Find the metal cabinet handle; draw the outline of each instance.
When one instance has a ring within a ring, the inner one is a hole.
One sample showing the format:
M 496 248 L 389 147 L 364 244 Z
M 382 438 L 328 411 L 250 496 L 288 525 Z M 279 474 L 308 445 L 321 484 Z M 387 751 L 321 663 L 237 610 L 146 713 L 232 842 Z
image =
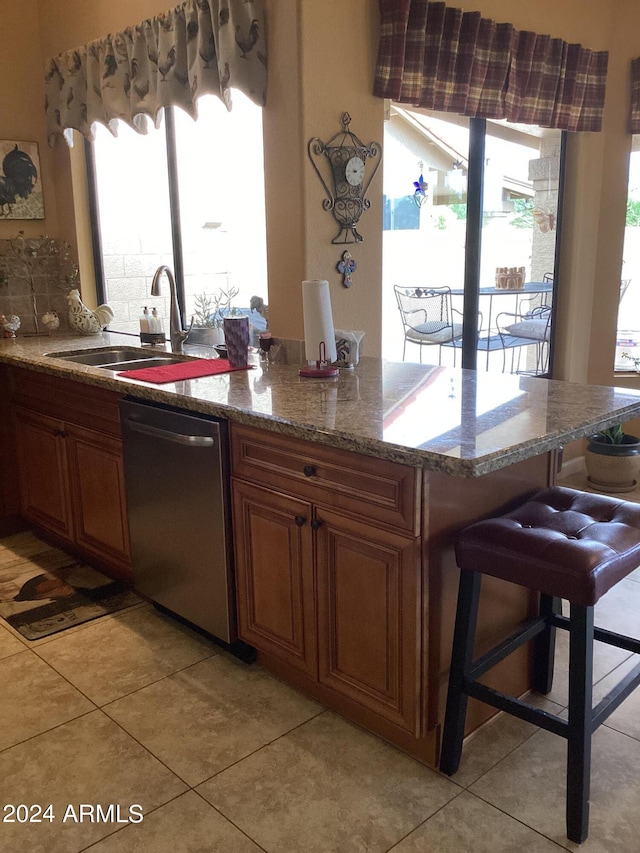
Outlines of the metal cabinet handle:
M 311 522 L 311 526 L 314 531 L 317 531 L 324 523 L 325 522 L 321 519 L 313 519 Z
M 306 477 L 311 477 L 316 475 L 316 466 L 312 465 L 305 465 L 303 469 L 303 472 Z
M 58 429 L 54 429 L 52 434 L 56 437 L 66 438 L 69 434 L 64 430 Z
M 304 516 L 300 515 L 296 515 L 294 521 L 295 519 L 295 524 L 299 527 L 303 526 L 306 522 L 306 518 Z
M 206 436 L 186 435 L 172 432 L 150 425 L 128 420 L 127 423 L 131 430 L 155 437 L 170 442 L 188 446 L 189 447 L 209 447 L 215 445 L 215 438 L 210 436 Z

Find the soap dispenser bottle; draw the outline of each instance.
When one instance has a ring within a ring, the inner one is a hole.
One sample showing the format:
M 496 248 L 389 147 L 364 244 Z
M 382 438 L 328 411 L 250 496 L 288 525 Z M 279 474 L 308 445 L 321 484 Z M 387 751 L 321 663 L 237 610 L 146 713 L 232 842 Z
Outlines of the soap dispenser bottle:
M 150 327 L 152 332 L 156 334 L 163 334 L 163 327 L 162 318 L 158 314 L 157 309 L 155 306 L 152 310 L 152 314 Z
M 151 330 L 150 326 L 150 322 L 149 311 L 147 306 L 145 306 L 141 315 L 139 319 L 140 331 L 142 333 L 149 333 Z

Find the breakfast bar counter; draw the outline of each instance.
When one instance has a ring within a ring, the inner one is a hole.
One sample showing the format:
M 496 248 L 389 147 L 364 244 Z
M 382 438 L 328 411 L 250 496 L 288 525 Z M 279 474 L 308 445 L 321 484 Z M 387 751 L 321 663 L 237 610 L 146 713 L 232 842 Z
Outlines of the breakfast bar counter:
M 388 362 L 364 356 L 354 370 L 343 370 L 337 379 L 300 379 L 297 366 L 255 362 L 250 370 L 157 385 L 121 378 L 116 372 L 50 357 L 48 353 L 76 353 L 88 349 L 138 345 L 137 337 L 106 332 L 86 337 L 57 335 L 0 340 L 0 362 L 151 400 L 314 441 L 330 447 L 353 451 L 459 477 L 478 477 L 551 450 L 617 422 L 630 419 L 640 413 L 640 391 L 546 380 L 533 377 L 480 372 L 420 364 Z M 204 356 L 212 350 L 193 347 L 190 351 Z
M 640 391 L 365 358 L 333 379 L 302 379 L 295 365 L 256 362 L 247 370 L 154 385 L 59 357 L 89 349 L 137 346 L 135 337 L 104 333 L 85 338 L 61 335 L 0 341 L 0 392 L 7 401 L 1 421 L 5 483 L 20 480 L 20 516 L 116 576 L 127 579 L 128 541 L 125 499 L 119 495 L 121 472 L 118 400 L 126 396 L 229 420 L 231 444 L 231 479 L 239 636 L 257 649 L 260 662 L 278 676 L 423 761 L 437 764 L 449 665 L 458 575 L 453 548 L 455 533 L 477 519 L 502 511 L 555 481 L 562 445 L 640 413 Z M 535 593 L 490 577 L 484 585 L 477 639 L 478 653 L 494 646 L 537 609 Z M 528 691 L 531 681 L 531 648 L 525 647 L 491 671 L 488 683 L 515 696 Z M 68 490 L 53 508 L 37 503 L 40 480 L 56 477 L 63 461 L 71 459 Z M 471 700 L 467 722 L 469 732 L 486 720 L 491 710 Z M 33 459 L 26 447 L 47 448 L 55 463 Z M 15 428 L 20 464 L 10 455 Z M 94 491 L 96 506 L 85 507 Z M 86 479 L 79 467 L 86 458 Z

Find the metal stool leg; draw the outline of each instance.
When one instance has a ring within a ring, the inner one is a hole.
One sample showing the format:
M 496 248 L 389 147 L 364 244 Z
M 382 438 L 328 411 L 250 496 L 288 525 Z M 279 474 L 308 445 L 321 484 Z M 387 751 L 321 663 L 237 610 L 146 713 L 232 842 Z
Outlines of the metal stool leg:
M 543 694 L 549 693 L 552 687 L 553 680 L 556 628 L 551 624 L 547 623 L 543 633 L 537 639 L 534 676 L 534 689 Z M 556 614 L 561 613 L 562 601 L 558 598 L 547 595 L 541 593 L 540 600 L 539 613 L 541 617 L 547 619 Z
M 585 842 L 588 834 L 589 813 L 591 748 L 594 620 L 594 608 L 571 605 L 570 623 L 569 700 L 568 745 L 567 756 L 567 798 L 566 813 L 568 838 L 577 843 Z
M 464 679 L 468 674 L 472 665 L 481 583 L 481 574 L 469 571 L 461 571 L 460 578 L 454 635 L 450 676 L 440 761 L 440 770 L 447 775 L 453 775 L 458 769 L 461 757 L 468 697 L 464 691 Z

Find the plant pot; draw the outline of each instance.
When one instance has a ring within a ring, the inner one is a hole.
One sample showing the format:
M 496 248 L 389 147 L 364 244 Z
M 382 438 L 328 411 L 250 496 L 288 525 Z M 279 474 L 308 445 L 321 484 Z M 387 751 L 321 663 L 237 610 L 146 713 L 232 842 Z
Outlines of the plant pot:
M 223 344 L 225 339 L 224 336 L 224 330 L 220 327 L 197 327 L 193 326 L 189 332 L 188 341 L 189 344 L 209 346 L 213 347 L 218 344 Z
M 623 493 L 631 491 L 637 486 L 640 475 L 640 438 L 630 435 L 625 435 L 621 444 L 613 444 L 602 442 L 595 436 L 590 436 L 585 455 L 585 459 L 588 475 L 588 482 L 594 489 L 605 492 Z

